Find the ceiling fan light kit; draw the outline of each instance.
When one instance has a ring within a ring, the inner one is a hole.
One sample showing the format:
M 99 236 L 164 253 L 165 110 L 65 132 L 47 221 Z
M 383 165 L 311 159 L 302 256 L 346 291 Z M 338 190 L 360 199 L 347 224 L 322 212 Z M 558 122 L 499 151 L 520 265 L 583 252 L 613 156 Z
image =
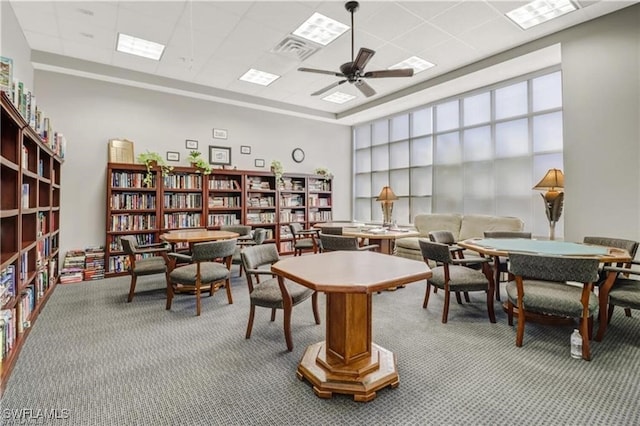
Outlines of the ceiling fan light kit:
M 393 69 L 371 71 L 365 72 L 364 69 L 375 53 L 375 51 L 367 48 L 360 48 L 358 55 L 354 58 L 355 49 L 354 38 L 354 13 L 359 7 L 358 1 L 350 1 L 345 4 L 345 9 L 351 13 L 351 61 L 345 63 L 340 66 L 340 72 L 301 67 L 297 70 L 304 72 L 308 72 L 331 75 L 344 78 L 311 94 L 313 97 L 324 93 L 346 82 L 353 84 L 364 96 L 369 97 L 374 96 L 377 92 L 363 79 L 374 78 L 401 77 L 409 77 L 413 76 L 414 72 L 413 68 Z

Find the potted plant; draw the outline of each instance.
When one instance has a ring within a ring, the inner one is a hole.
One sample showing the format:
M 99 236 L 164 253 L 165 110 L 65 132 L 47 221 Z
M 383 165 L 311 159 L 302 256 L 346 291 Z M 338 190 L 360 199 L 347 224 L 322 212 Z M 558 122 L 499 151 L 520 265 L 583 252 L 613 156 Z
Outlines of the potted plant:
M 314 170 L 314 173 L 318 175 L 323 177 L 325 179 L 331 179 L 333 178 L 333 174 L 327 168 L 323 167 L 319 167 Z
M 281 162 L 277 160 L 273 160 L 271 163 L 271 172 L 275 174 L 276 179 L 276 183 L 280 182 L 284 173 L 284 169 L 282 164 Z
M 138 162 L 146 166 L 147 172 L 144 177 L 143 182 L 147 187 L 151 187 L 153 182 L 153 176 L 152 169 L 159 166 L 163 177 L 167 175 L 173 170 L 173 167 L 166 164 L 160 154 L 153 152 L 147 151 L 144 153 L 139 154 L 136 158 Z
M 200 152 L 196 150 L 191 150 L 189 156 L 189 160 L 192 166 L 198 169 L 202 174 L 207 175 L 211 173 L 212 169 L 209 163 L 202 158 Z

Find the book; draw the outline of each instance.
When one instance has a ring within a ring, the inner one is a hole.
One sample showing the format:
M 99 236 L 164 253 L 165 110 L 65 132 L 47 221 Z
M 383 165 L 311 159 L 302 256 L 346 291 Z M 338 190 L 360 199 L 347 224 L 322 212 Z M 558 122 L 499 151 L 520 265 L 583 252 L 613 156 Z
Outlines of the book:
M 25 208 L 29 208 L 29 198 L 30 188 L 29 184 L 22 184 L 22 207 Z
M 13 80 L 13 59 L 8 57 L 0 56 L 0 91 L 6 92 L 9 96 L 11 100 L 13 96 L 13 90 L 12 86 Z

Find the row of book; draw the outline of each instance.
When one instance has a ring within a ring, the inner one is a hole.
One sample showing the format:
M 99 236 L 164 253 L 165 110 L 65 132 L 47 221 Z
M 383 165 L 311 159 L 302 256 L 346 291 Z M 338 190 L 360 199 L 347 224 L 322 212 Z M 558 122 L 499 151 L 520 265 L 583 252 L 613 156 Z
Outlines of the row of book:
M 211 227 L 225 225 L 236 225 L 240 224 L 240 219 L 234 214 L 208 214 L 207 226 Z
M 113 171 L 111 178 L 111 186 L 115 188 L 143 188 L 144 184 L 145 173 L 139 172 L 135 172 Z M 150 187 L 156 187 L 156 177 L 154 174 L 152 177 L 152 183 Z
M 213 190 L 241 190 L 239 182 L 233 179 L 215 179 L 209 181 L 208 189 Z
M 202 175 L 184 174 L 171 174 L 163 177 L 164 184 L 165 190 L 170 189 L 202 189 Z
M 164 198 L 164 209 L 191 208 L 202 208 L 202 195 L 198 193 L 171 193 L 169 194 L 165 193 Z
M 156 214 L 120 214 L 111 216 L 111 231 L 132 231 L 150 229 L 156 229 Z
M 156 198 L 155 194 L 145 193 L 128 193 L 112 193 L 110 201 L 110 208 L 113 210 L 128 209 L 126 210 L 139 209 L 156 209 Z
M 0 307 L 4 306 L 7 303 L 15 296 L 16 292 L 16 280 L 15 265 L 11 264 L 6 267 L 0 271 Z
M 66 139 L 62 133 L 54 131 L 50 118 L 45 115 L 37 103 L 36 97 L 24 83 L 12 77 L 13 61 L 9 58 L 2 57 L 1 60 L 2 65 L 0 91 L 5 92 L 10 100 L 28 124 L 58 157 L 64 158 L 66 147 Z
M 179 228 L 201 227 L 201 215 L 198 213 L 172 213 L 170 214 L 164 214 L 164 223 L 166 228 L 174 229 Z

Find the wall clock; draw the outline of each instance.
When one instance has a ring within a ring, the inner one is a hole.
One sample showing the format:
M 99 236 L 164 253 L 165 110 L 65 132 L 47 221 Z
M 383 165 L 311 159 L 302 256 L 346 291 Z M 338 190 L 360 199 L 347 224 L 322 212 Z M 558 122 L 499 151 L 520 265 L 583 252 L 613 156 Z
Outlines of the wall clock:
M 303 150 L 300 148 L 295 148 L 292 152 L 292 157 L 295 162 L 299 163 L 303 162 L 305 158 L 305 154 Z

